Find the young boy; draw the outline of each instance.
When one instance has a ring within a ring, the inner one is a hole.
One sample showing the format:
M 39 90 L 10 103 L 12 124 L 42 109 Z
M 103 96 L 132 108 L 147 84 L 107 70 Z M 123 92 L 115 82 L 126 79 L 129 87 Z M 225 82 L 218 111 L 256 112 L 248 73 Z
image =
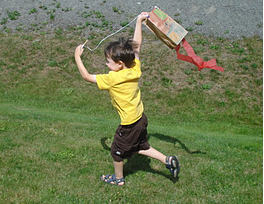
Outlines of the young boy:
M 92 75 L 87 71 L 82 62 L 81 57 L 83 50 L 83 46 L 79 45 L 75 51 L 75 59 L 80 73 L 84 80 L 89 82 L 96 83 L 101 90 L 108 90 L 112 101 L 112 105 L 116 108 L 121 120 L 121 124 L 117 128 L 111 148 L 111 152 L 114 162 L 115 175 L 102 175 L 101 180 L 107 183 L 121 186 L 125 184 L 125 180 L 123 174 L 123 160 L 131 156 L 136 153 L 154 158 L 164 163 L 174 177 L 178 176 L 180 169 L 179 163 L 176 156 L 166 156 L 149 145 L 147 137 L 147 127 L 148 123 L 147 118 L 143 112 L 143 105 L 138 84 L 141 74 L 139 55 L 142 41 L 142 23 L 148 16 L 148 12 L 142 12 L 137 19 L 133 40 L 126 40 L 122 38 L 117 41 L 110 43 L 105 50 L 106 64 L 111 71 L 107 74 Z

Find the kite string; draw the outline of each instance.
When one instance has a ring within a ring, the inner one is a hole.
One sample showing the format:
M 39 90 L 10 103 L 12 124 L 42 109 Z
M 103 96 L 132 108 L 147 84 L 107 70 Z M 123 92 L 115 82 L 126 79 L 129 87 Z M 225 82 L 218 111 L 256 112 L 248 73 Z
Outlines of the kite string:
M 107 39 L 108 38 L 116 34 L 124 29 L 134 22 L 137 18 L 138 17 L 137 15 L 134 19 L 124 26 L 122 27 L 118 30 L 102 39 L 97 45 L 96 47 L 92 49 L 88 46 L 85 46 L 85 45 L 88 41 L 87 39 L 84 44 L 83 43 L 82 48 L 86 48 L 92 52 L 98 48 L 101 44 L 101 43 Z

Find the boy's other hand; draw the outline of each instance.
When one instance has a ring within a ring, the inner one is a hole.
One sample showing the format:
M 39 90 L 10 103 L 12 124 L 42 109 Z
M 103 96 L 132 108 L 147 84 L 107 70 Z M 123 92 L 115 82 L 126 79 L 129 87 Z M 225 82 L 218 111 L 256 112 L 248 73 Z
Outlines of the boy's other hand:
M 79 56 L 79 58 L 82 54 L 84 50 L 83 45 L 82 43 L 81 46 L 80 44 L 77 48 L 76 46 L 75 52 L 75 56 Z
M 138 14 L 138 19 L 137 20 L 142 22 L 143 21 L 145 20 L 149 17 L 149 13 L 147 12 L 142 12 L 139 16 Z

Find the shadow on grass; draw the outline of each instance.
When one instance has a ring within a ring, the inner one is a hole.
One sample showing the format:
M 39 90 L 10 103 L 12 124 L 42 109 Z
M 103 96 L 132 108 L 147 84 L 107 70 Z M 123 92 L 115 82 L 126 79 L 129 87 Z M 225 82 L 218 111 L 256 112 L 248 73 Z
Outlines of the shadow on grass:
M 110 138 L 105 137 L 103 138 L 101 138 L 101 144 L 105 150 L 110 151 L 111 151 L 111 148 L 107 146 L 106 141 Z
M 150 165 L 151 159 L 148 157 L 142 155 L 136 154 L 127 160 L 127 161 L 124 165 L 124 172 L 125 176 L 136 173 L 138 171 L 144 171 L 163 176 L 168 179 L 175 183 L 177 182 L 179 178 L 173 178 L 169 172 L 169 169 L 166 173 L 153 169 Z M 164 164 L 164 169 L 166 168 Z
M 163 141 L 164 141 L 174 144 L 174 147 L 176 143 L 179 143 L 180 145 L 187 153 L 192 154 L 206 154 L 206 152 L 203 152 L 199 150 L 192 151 L 182 142 L 178 139 L 173 137 L 157 133 L 153 133 L 155 134 L 148 134 L 149 138 L 152 137 L 154 137 Z

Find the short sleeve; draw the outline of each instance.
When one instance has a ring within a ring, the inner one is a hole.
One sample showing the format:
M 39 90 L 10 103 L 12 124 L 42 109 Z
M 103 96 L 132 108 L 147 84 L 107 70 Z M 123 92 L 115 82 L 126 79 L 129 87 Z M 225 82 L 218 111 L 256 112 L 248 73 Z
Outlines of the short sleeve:
M 97 75 L 96 76 L 96 80 L 98 88 L 102 90 L 109 89 L 111 86 L 111 78 L 109 74 L 99 74 Z

